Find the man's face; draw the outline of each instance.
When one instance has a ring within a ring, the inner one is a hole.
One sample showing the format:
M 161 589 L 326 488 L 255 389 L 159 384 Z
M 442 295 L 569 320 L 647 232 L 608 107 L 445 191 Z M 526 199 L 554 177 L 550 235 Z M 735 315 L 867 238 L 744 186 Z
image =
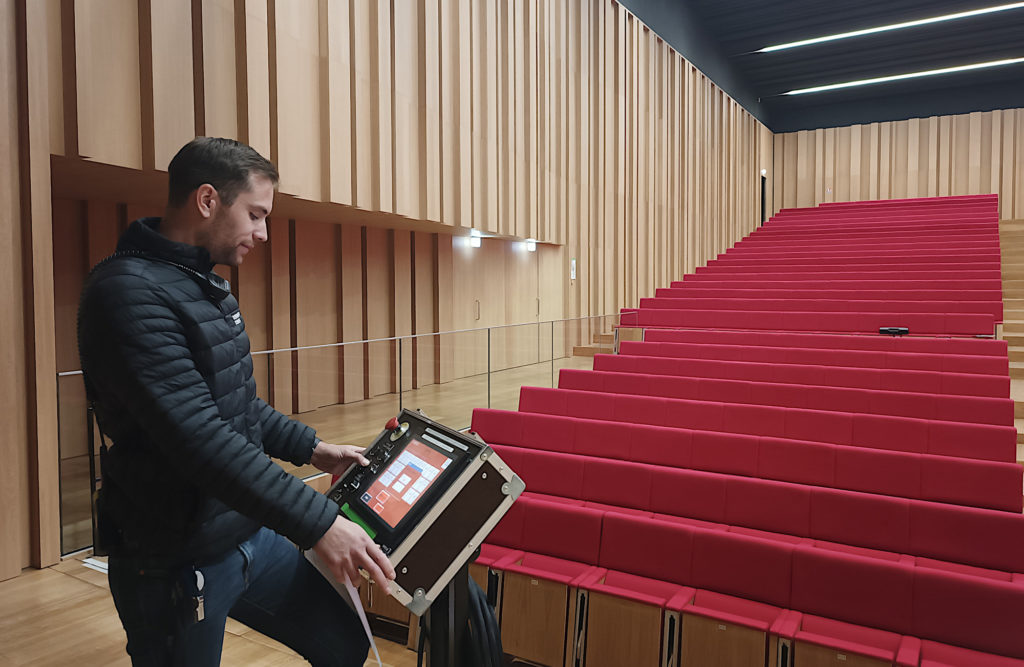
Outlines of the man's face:
M 250 181 L 250 189 L 239 193 L 230 206 L 225 206 L 221 200 L 210 222 L 202 245 L 209 251 L 213 263 L 236 266 L 242 263 L 246 254 L 259 242 L 266 242 L 268 238 L 266 220 L 272 208 L 274 193 L 273 183 L 265 176 L 251 176 Z

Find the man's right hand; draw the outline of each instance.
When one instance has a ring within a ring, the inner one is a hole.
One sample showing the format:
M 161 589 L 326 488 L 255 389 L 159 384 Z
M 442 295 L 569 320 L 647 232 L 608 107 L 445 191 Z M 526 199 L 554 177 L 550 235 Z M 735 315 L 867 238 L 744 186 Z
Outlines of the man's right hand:
M 395 578 L 395 572 L 389 560 L 361 527 L 351 521 L 339 516 L 319 541 L 314 545 L 313 550 L 330 570 L 337 581 L 342 582 L 347 578 L 352 585 L 358 585 L 360 567 L 366 571 L 370 577 L 381 589 L 390 594 L 387 582 Z

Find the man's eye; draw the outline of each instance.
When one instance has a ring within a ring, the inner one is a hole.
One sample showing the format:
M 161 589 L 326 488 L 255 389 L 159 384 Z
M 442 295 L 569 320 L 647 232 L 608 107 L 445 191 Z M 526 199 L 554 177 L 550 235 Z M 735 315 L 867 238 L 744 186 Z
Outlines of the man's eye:
M 252 213 L 250 213 L 250 218 L 252 221 L 256 221 L 258 218 L 258 216 L 256 214 Z

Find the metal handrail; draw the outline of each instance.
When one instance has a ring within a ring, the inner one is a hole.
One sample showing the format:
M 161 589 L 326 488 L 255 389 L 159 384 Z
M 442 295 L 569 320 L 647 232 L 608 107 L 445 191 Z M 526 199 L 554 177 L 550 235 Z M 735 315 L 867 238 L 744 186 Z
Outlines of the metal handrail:
M 552 324 L 563 322 L 570 322 L 611 317 L 618 317 L 618 313 L 602 315 L 589 316 L 513 324 L 499 325 L 467 329 L 404 335 L 391 337 L 294 347 L 266 350 L 251 352 L 252 356 L 266 355 L 270 354 L 301 351 L 364 344 L 394 341 L 423 337 L 476 332 L 531 325 Z M 84 373 L 80 370 L 58 372 L 56 377 L 63 377 L 79 375 Z

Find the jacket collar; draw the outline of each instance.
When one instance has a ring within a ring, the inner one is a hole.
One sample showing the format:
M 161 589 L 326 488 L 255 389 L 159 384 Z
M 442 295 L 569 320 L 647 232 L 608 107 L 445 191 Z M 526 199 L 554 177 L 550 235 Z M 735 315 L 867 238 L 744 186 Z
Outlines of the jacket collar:
M 172 264 L 182 269 L 196 280 L 210 298 L 220 302 L 230 294 L 230 283 L 212 271 L 214 264 L 209 253 L 205 248 L 172 241 L 161 234 L 158 230 L 161 219 L 156 217 L 149 217 L 136 220 L 131 223 L 118 242 L 117 251 L 121 253 L 140 253 L 155 260 Z
M 140 251 L 156 259 L 160 259 L 187 267 L 202 274 L 210 273 L 214 265 L 208 252 L 205 248 L 172 241 L 159 232 L 160 217 L 147 217 L 132 222 L 119 241 L 117 249 L 121 251 Z

